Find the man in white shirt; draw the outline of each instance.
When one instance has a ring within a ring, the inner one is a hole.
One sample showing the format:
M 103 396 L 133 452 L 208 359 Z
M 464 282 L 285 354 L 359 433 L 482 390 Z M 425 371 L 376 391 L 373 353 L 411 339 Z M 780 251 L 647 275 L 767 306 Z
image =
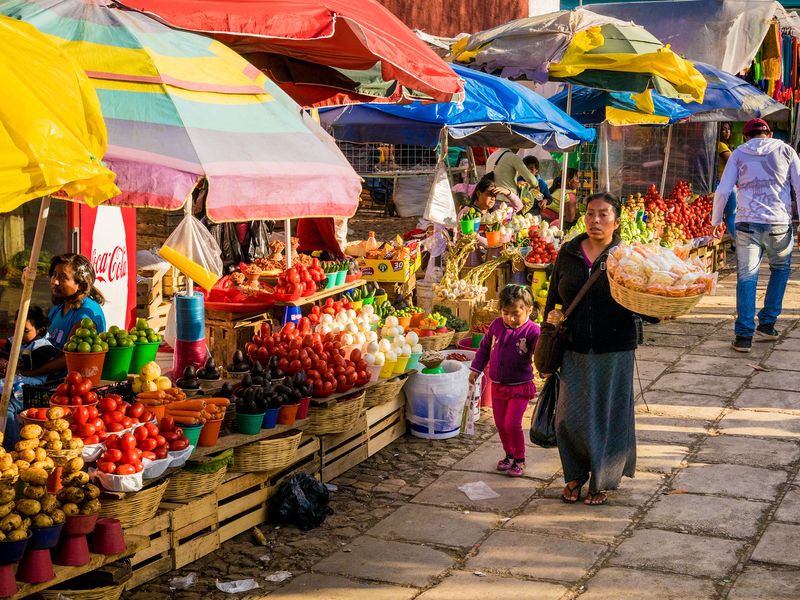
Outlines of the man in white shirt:
M 526 166 L 523 161 L 516 153 L 516 149 L 498 149 L 486 160 L 486 173 L 494 172 L 494 181 L 497 187 L 504 188 L 512 191 L 517 189 L 517 176 L 521 177 L 533 188 L 538 188 L 539 184 L 537 178 Z M 504 196 L 499 196 L 498 200 L 509 203 L 509 199 Z

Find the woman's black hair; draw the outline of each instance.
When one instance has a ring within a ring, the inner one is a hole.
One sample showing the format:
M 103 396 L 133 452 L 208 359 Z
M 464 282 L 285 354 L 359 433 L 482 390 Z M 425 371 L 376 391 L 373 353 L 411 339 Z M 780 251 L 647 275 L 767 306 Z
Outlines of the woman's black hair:
M 72 253 L 66 253 L 52 258 L 49 270 L 49 277 L 52 278 L 55 272 L 56 267 L 60 265 L 70 266 L 73 271 L 73 279 L 78 286 L 78 292 L 71 298 L 53 298 L 53 304 L 61 304 L 65 301 L 73 302 L 77 302 L 88 296 L 97 302 L 101 305 L 105 303 L 105 299 L 101 292 L 94 285 L 97 276 L 89 260 L 83 255 Z
M 477 183 L 470 198 L 470 203 L 473 204 L 478 200 L 479 193 L 485 192 L 492 187 L 495 183 L 495 177 L 493 172 L 489 172 L 484 175 Z
M 42 335 L 46 332 L 49 325 L 49 320 L 45 310 L 38 306 L 30 306 L 28 310 L 27 319 L 34 327 L 39 335 Z M 16 318 L 19 318 L 19 313 L 17 313 Z
M 538 158 L 534 156 L 527 156 L 522 160 L 526 167 L 530 168 L 532 164 L 537 170 L 540 169 L 540 164 Z
M 615 214 L 616 219 L 620 217 L 622 208 L 620 199 L 612 194 L 605 192 L 598 192 L 588 197 L 586 201 L 586 205 L 588 208 L 589 203 L 595 200 L 602 200 L 611 206 Z
M 522 301 L 524 305 L 531 307 L 531 317 L 535 319 L 538 315 L 539 307 L 535 300 L 531 289 L 527 286 L 516 284 L 507 284 L 501 291 L 499 297 L 499 305 L 501 309 L 514 305 L 518 301 Z
M 553 185 L 549 187 L 553 190 L 557 190 L 561 188 L 562 180 L 562 175 L 560 174 L 554 178 Z M 567 181 L 571 180 L 571 179 L 577 175 L 577 169 L 573 167 L 567 167 Z

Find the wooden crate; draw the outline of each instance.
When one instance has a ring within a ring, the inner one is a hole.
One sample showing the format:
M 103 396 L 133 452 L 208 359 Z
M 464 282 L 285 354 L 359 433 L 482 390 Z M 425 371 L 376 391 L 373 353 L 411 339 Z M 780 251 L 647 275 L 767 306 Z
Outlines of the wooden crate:
M 132 555 L 130 559 L 132 570 L 132 577 L 126 584 L 126 589 L 131 589 L 172 570 L 173 558 L 170 551 L 172 539 L 170 528 L 171 522 L 169 510 L 160 510 L 155 517 L 129 530 L 136 535 L 140 535 L 148 537 L 150 541 L 150 546 Z
M 727 267 L 727 243 L 718 243 L 713 248 L 714 252 L 713 259 L 713 271 L 719 271 Z
M 498 299 L 501 291 L 511 282 L 511 264 L 507 262 L 498 266 L 485 281 L 483 285 L 487 288 L 486 296 L 486 300 Z
M 367 421 L 366 414 L 362 413 L 357 422 L 356 426 L 350 431 L 339 434 L 320 436 L 321 452 L 322 461 L 321 476 L 323 482 L 328 482 L 368 458 L 367 437 Z
M 180 568 L 218 549 L 220 545 L 217 496 L 214 492 L 186 502 L 162 502 L 160 506 L 164 509 L 168 510 L 170 515 L 171 553 L 173 560 L 172 569 Z
M 206 335 L 206 340 L 211 353 L 219 367 L 228 367 L 231 363 L 233 355 L 237 350 L 245 351 L 246 344 L 250 342 L 261 324 L 266 321 L 271 321 L 268 312 L 245 318 L 220 318 L 212 311 L 207 311 L 205 327 Z
M 320 475 L 322 466 L 321 451 L 321 442 L 319 437 L 312 435 L 304 434 L 294 460 L 292 464 L 282 469 L 268 473 L 269 480 L 269 484 L 272 489 L 271 497 L 274 494 L 283 482 L 293 475 L 304 473 L 320 479 Z
M 475 299 L 471 300 L 446 300 L 434 302 L 434 305 L 441 305 L 447 307 L 455 317 L 464 320 L 467 324 L 471 323 L 473 313 L 476 307 L 484 303 L 484 299 Z
M 405 417 L 406 396 L 402 389 L 395 399 L 381 405 L 366 410 L 367 428 L 367 455 L 371 456 L 395 440 L 403 436 L 407 429 Z

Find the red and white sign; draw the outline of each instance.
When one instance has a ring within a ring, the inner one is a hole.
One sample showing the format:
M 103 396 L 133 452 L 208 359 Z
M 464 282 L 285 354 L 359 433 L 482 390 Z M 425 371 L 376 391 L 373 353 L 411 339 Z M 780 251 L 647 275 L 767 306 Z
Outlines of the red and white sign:
M 108 327 L 115 325 L 128 329 L 134 325 L 136 316 L 136 216 L 135 209 L 106 206 L 102 205 L 96 208 L 90 208 L 81 204 L 80 213 L 80 253 L 89 258 L 96 274 L 96 286 L 103 294 L 106 300 L 103 309 Z

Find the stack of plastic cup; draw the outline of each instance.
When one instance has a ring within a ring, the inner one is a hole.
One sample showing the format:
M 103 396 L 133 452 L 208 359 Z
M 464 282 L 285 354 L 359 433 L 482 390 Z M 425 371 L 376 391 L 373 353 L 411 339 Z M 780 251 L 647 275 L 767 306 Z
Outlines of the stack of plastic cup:
M 184 294 L 175 295 L 176 325 L 176 344 L 173 362 L 173 371 L 176 377 L 181 377 L 185 368 L 190 365 L 200 369 L 204 365 L 207 355 L 205 336 L 204 297 L 200 292 L 194 292 L 191 296 Z

